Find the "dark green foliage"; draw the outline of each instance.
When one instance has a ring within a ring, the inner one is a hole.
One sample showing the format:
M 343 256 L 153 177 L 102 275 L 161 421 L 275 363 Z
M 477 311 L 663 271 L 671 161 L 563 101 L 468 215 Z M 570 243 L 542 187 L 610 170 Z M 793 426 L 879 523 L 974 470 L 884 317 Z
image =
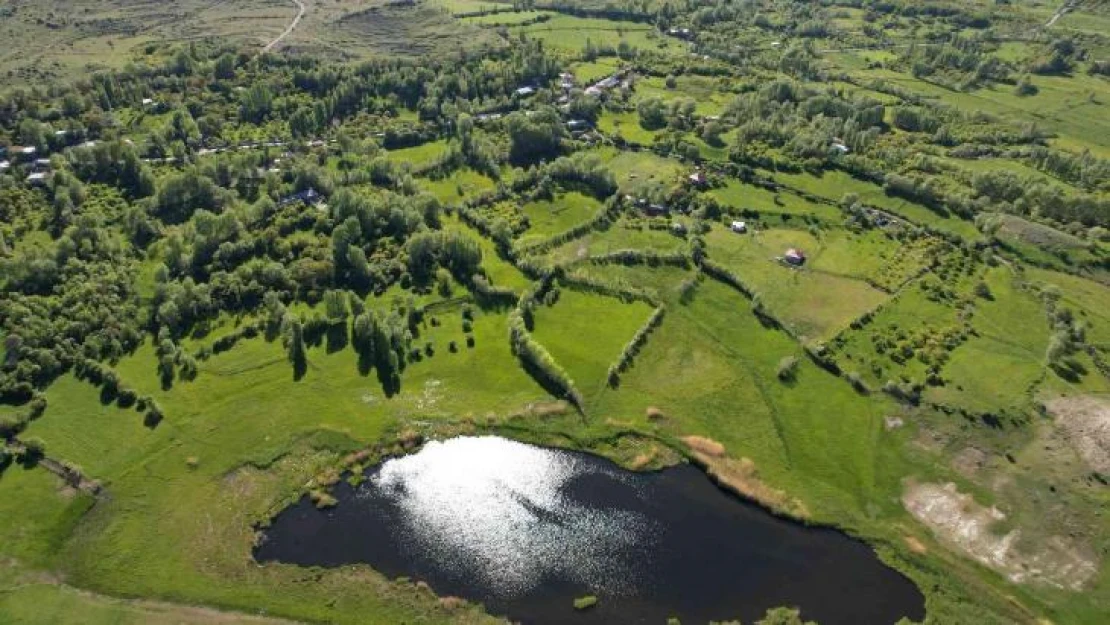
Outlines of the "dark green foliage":
M 430 280 L 436 267 L 444 267 L 460 281 L 465 280 L 476 272 L 481 261 L 482 254 L 478 243 L 471 238 L 456 231 L 420 232 L 411 237 L 406 244 L 406 251 L 408 255 L 408 268 L 411 275 L 421 284 Z
M 515 113 L 507 117 L 505 124 L 510 137 L 510 160 L 515 164 L 528 164 L 535 163 L 542 159 L 551 159 L 562 153 L 562 140 L 566 132 L 561 118 L 557 110 L 547 107 L 542 107 L 529 116 L 519 113 Z

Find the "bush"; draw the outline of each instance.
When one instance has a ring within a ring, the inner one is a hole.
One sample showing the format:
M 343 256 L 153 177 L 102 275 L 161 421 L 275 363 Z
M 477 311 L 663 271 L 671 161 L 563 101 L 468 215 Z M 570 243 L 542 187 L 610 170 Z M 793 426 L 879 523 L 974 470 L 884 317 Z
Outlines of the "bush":
M 869 390 L 859 373 L 855 371 L 852 371 L 845 374 L 845 378 L 857 392 L 864 393 L 870 392 Z
M 20 461 L 26 464 L 32 464 L 42 459 L 45 455 L 46 443 L 38 437 L 30 437 L 23 440 L 23 449 L 19 456 Z
M 585 610 L 594 607 L 598 602 L 597 596 L 588 595 L 574 599 L 573 604 L 576 610 Z
M 790 382 L 796 379 L 797 372 L 799 364 L 799 360 L 794 356 L 786 356 L 779 361 L 777 371 L 777 375 L 780 380 L 784 382 Z

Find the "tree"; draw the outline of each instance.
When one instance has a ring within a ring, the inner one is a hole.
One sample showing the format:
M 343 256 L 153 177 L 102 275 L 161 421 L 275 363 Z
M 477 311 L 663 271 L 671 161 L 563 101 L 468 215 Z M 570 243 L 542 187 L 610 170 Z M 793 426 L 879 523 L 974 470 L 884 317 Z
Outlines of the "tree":
M 521 165 L 535 163 L 541 160 L 558 156 L 562 150 L 562 141 L 566 133 L 561 117 L 556 109 L 549 107 L 540 107 L 527 116 L 519 111 L 508 116 L 506 124 L 510 139 L 510 160 L 515 164 Z
M 198 208 L 216 212 L 221 208 L 224 202 L 224 195 L 212 181 L 195 170 L 191 170 L 185 173 L 173 175 L 166 179 L 158 190 L 153 208 L 155 213 L 167 223 L 180 223 L 186 221 Z
M 254 82 L 252 86 L 242 93 L 239 112 L 241 119 L 255 124 L 262 122 L 271 112 L 274 98 L 272 92 L 266 84 L 261 82 Z
M 661 98 L 656 97 L 653 97 L 642 100 L 637 106 L 637 110 L 640 118 L 640 124 L 646 129 L 651 130 L 663 128 L 667 125 L 667 106 Z
M 307 367 L 307 359 L 303 335 L 304 331 L 303 325 L 300 320 L 294 319 L 288 325 L 289 329 L 288 334 L 288 357 L 293 366 L 294 372 L 294 379 L 298 380 L 305 374 Z
M 26 465 L 33 465 L 45 457 L 46 444 L 43 440 L 37 437 L 28 437 L 23 440 L 23 449 L 20 455 L 20 461 Z
M 214 74 L 217 79 L 225 80 L 234 78 L 235 74 L 235 59 L 233 55 L 229 53 L 225 53 L 215 61 L 213 69 Z

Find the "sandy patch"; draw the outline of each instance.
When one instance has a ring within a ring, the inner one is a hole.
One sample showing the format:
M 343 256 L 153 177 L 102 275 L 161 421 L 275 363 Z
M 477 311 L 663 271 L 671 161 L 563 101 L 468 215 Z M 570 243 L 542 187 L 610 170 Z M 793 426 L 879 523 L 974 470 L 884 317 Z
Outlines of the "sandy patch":
M 1107 400 L 1090 396 L 1078 396 L 1053 399 L 1045 402 L 1045 407 L 1053 417 L 1068 441 L 1092 470 L 1104 475 L 1110 475 L 1110 404 Z
M 998 524 L 1006 518 L 1005 514 L 993 507 L 988 508 L 976 502 L 971 495 L 959 493 L 955 484 L 908 484 L 903 496 L 903 504 L 912 515 L 931 529 L 940 541 L 1005 576 L 1014 583 L 1038 583 L 1071 590 L 1081 590 L 1098 572 L 1097 556 L 1073 541 L 1059 536 L 1051 536 L 1028 547 L 1019 546 L 1022 529 L 1016 528 L 1004 533 L 997 531 Z

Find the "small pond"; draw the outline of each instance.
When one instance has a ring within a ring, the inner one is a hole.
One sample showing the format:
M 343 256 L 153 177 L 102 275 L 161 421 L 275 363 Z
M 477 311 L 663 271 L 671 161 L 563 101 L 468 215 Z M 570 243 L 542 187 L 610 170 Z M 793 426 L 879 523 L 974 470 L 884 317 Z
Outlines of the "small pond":
M 903 617 L 924 619 L 924 596 L 907 578 L 882 563 L 867 545 L 832 529 L 808 527 L 776 517 L 719 489 L 701 470 L 687 464 L 651 473 L 633 473 L 597 456 L 534 446 L 496 437 L 462 437 L 427 444 L 420 452 L 373 466 L 360 486 L 336 485 L 337 507 L 318 511 L 307 497 L 277 515 L 253 554 L 257 560 L 325 566 L 365 563 L 389 577 L 405 576 L 427 582 L 440 596 L 452 595 L 483 603 L 490 613 L 529 623 L 663 623 L 672 615 L 687 625 L 731 618 L 751 624 L 769 608 L 782 605 L 800 607 L 803 616 L 825 625 L 891 625 Z M 588 611 L 574 610 L 574 598 L 594 594 L 600 601 Z

